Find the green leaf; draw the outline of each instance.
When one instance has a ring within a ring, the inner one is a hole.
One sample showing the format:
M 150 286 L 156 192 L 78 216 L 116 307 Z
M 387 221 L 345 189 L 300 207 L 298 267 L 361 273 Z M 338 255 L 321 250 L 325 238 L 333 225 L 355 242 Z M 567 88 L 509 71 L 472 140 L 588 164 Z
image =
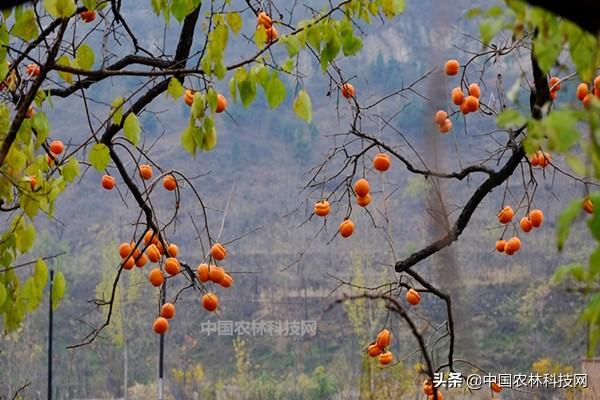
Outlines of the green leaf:
M 101 172 L 105 170 L 108 165 L 110 161 L 110 153 L 109 149 L 105 144 L 101 143 L 96 143 L 92 148 L 88 156 L 88 160 L 97 171 Z
M 211 87 L 208 88 L 206 95 L 206 101 L 207 103 L 209 108 L 214 112 L 216 110 L 218 101 L 217 96 L 217 92 Z
M 50 15 L 55 18 L 67 18 L 74 14 L 76 10 L 75 0 L 44 0 L 44 6 Z
M 520 128 L 527 123 L 527 120 L 518 110 L 509 108 L 504 110 L 498 115 L 497 119 L 497 123 L 499 127 L 507 129 L 509 128 L 512 129 Z
M 151 0 L 151 5 L 153 10 L 157 16 L 161 14 L 160 13 L 164 6 L 165 6 L 166 0 Z
M 588 321 L 592 323 L 597 323 L 600 317 L 600 293 L 595 293 L 590 299 L 586 307 L 582 313 L 582 319 Z
M 323 23 L 319 23 L 306 28 L 306 37 L 310 45 L 316 52 L 320 52 L 321 47 L 321 41 L 322 35 L 321 31 Z
M 305 90 L 301 90 L 298 95 L 294 101 L 293 106 L 294 111 L 300 118 L 309 123 L 312 121 L 312 106 L 310 97 Z
M 66 281 L 62 272 L 60 271 L 55 273 L 54 278 L 52 285 L 52 309 L 55 310 L 57 308 L 64 296 L 66 291 Z
M 211 56 L 215 63 L 218 59 L 222 59 L 223 53 L 228 43 L 229 31 L 224 23 L 217 21 L 215 23 L 215 27 L 209 35 L 208 52 Z
M 0 22 L 0 44 L 8 45 L 9 43 L 9 34 L 7 26 L 5 22 Z
M 503 20 L 499 18 L 497 19 L 487 19 L 481 22 L 479 27 L 481 40 L 482 40 L 484 44 L 489 44 L 494 37 L 502 30 L 503 26 Z
M 216 145 L 217 143 L 217 133 L 215 128 L 213 126 L 213 128 L 209 130 L 204 132 L 202 136 L 202 142 L 200 146 L 198 147 L 200 147 L 202 151 L 209 151 L 213 149 Z
M 87 10 L 92 10 L 96 9 L 97 5 L 97 0 L 83 0 L 82 2 L 84 6 Z
M 250 72 L 251 77 L 258 83 L 261 84 L 265 84 L 270 77 L 269 71 L 265 65 L 263 64 L 258 64 L 254 66 L 253 67 Z
M 288 52 L 288 56 L 291 57 L 297 55 L 302 47 L 302 44 L 300 40 L 297 36 L 298 35 L 289 35 L 282 38 L 281 37 L 281 42 L 285 44 Z
M 23 143 L 30 143 L 32 134 L 31 125 L 31 121 L 27 119 L 23 121 L 23 122 L 19 127 L 18 129 L 17 136 Z
M 32 224 L 28 224 L 20 229 L 15 231 L 16 247 L 21 253 L 25 253 L 30 250 L 33 245 L 36 236 L 36 232 L 35 228 Z
M 295 64 L 294 59 L 290 58 L 289 57 L 281 66 L 281 70 L 290 74 L 293 69 Z
M 592 234 L 596 240 L 600 241 L 600 212 L 594 212 L 591 219 L 588 222 L 588 226 Z M 594 192 L 589 195 L 590 201 L 591 199 L 592 204 L 597 205 L 595 204 L 600 204 L 600 192 Z
M 220 80 L 224 78 L 227 72 L 227 68 L 222 58 L 219 58 L 215 63 L 213 70 L 214 75 Z
M 228 85 L 231 97 L 233 102 L 236 103 L 237 101 L 237 82 L 236 75 L 234 74 L 229 81 Z
M 198 148 L 202 149 L 204 138 L 204 129 L 195 125 L 191 125 L 190 132 L 193 139 L 195 143 L 195 147 Z
M 183 149 L 195 157 L 196 156 L 197 148 L 196 142 L 195 142 L 193 134 L 193 128 L 189 126 L 183 131 L 183 132 L 181 136 L 181 142 Z
M 22 12 L 15 12 L 15 23 L 12 30 L 12 34 L 26 41 L 30 41 L 38 37 L 38 26 L 33 8 L 29 8 Z
M 240 94 L 240 98 L 244 107 L 248 107 L 254 99 L 256 95 L 256 84 L 252 78 L 249 75 L 246 79 L 238 83 L 239 90 Z
M 580 77 L 584 81 L 592 81 L 595 74 L 596 64 L 600 46 L 598 39 L 588 32 L 584 31 L 575 24 L 563 19 L 561 22 L 561 30 L 568 38 L 570 55 L 573 62 Z
M 76 54 L 76 59 L 77 63 L 80 68 L 85 70 L 89 70 L 93 67 L 95 60 L 95 55 L 93 49 L 88 45 L 84 43 L 77 49 Z
M 8 165 L 9 165 L 16 170 L 22 170 L 25 166 L 27 159 L 24 153 L 19 149 L 15 146 L 12 146 L 9 151 L 6 160 Z
M 358 53 L 362 48 L 363 43 L 360 37 L 356 36 L 351 33 L 347 35 L 343 38 L 343 54 L 346 56 L 352 56 Z
M 214 130 L 214 120 L 212 116 L 209 116 L 205 118 L 202 124 L 202 129 L 204 133 L 211 131 L 213 128 Z
M 254 41 L 257 47 L 262 49 L 265 45 L 267 38 L 266 30 L 265 30 L 264 26 L 260 25 L 259 25 L 255 31 L 254 36 Z
M 124 132 L 124 136 L 131 142 L 136 146 L 139 142 L 140 138 L 141 128 L 138 118 L 134 112 L 130 112 L 126 118 L 123 127 Z
M 12 302 L 11 307 L 7 309 L 7 310 L 4 316 L 4 322 L 5 330 L 9 332 L 15 331 L 19 328 L 24 317 L 25 311 L 25 305 L 21 302 Z
M 326 43 L 321 53 L 321 65 L 323 70 L 325 71 L 327 67 L 328 63 L 334 60 L 341 49 L 342 43 L 337 31 L 333 26 L 329 25 L 325 35 Z
M 20 196 L 20 206 L 28 217 L 32 219 L 35 217 L 40 207 L 40 203 L 37 199 L 32 196 Z
M 24 303 L 26 311 L 31 312 L 38 308 L 41 303 L 42 299 L 42 292 L 36 285 L 34 277 L 30 275 L 25 281 L 21 290 L 20 297 L 20 301 Z
M 564 152 L 570 149 L 578 143 L 580 138 L 580 134 L 577 125 L 578 121 L 577 116 L 573 110 L 566 110 L 564 111 L 557 111 L 550 113 L 548 117 L 543 122 L 545 128 L 545 132 L 548 138 L 548 142 L 550 150 L 557 150 L 560 152 Z
M 171 12 L 180 23 L 184 18 L 194 10 L 194 3 L 190 0 L 172 0 L 171 8 Z
M 111 112 L 113 124 L 118 125 L 120 125 L 122 121 L 124 111 L 123 110 L 124 99 L 121 95 L 112 101 L 111 106 Z
M 71 61 L 68 56 L 63 54 L 63 55 L 59 57 L 56 61 L 56 64 L 59 65 L 64 66 L 71 67 L 72 65 Z M 64 80 L 69 83 L 73 83 L 73 78 L 72 73 L 67 72 L 57 71 L 58 75 Z
M 587 354 L 589 358 L 593 357 L 599 341 L 600 341 L 600 293 L 595 293 L 590 299 L 581 315 L 581 319 L 589 323 L 588 349 Z
M 580 176 L 585 176 L 586 166 L 580 155 L 575 154 L 571 153 L 564 154 L 565 160 L 573 172 Z
M 588 280 L 589 280 L 593 279 L 596 275 L 600 274 L 600 247 L 596 247 L 596 248 L 592 253 L 589 258 L 589 269 Z
M 593 325 L 589 331 L 588 340 L 588 348 L 586 353 L 588 358 L 590 359 L 594 356 L 595 352 L 594 348 L 595 349 L 596 349 L 600 340 L 600 329 Z
M 286 95 L 286 88 L 283 82 L 279 78 L 276 72 L 274 72 L 264 88 L 268 104 L 272 108 L 278 108 L 285 99 Z
M 170 96 L 175 100 L 179 100 L 186 90 L 178 79 L 174 77 L 170 79 L 167 91 Z
M 78 160 L 74 157 L 70 157 L 68 161 L 62 165 L 61 169 L 64 180 L 68 183 L 72 182 L 76 177 L 80 176 L 80 168 Z
M 565 209 L 561 213 L 558 219 L 557 224 L 556 233 L 557 231 L 557 242 L 558 250 L 561 251 L 568 236 L 570 232 L 570 227 L 572 223 L 579 214 L 581 209 L 582 200 L 578 198 L 571 201 Z
M 46 263 L 42 259 L 38 259 L 35 264 L 33 276 L 36 285 L 40 290 L 46 285 L 48 278 L 48 268 Z
M 243 26 L 243 20 L 239 14 L 240 13 L 234 12 L 229 12 L 231 13 L 227 13 L 226 17 L 227 23 L 230 29 L 237 35 L 241 30 Z
M 47 95 L 45 91 L 39 90 L 36 94 L 34 98 L 34 101 L 37 106 L 41 108 L 44 102 L 44 101 L 48 100 L 49 106 L 53 106 L 51 97 Z
M 498 17 L 502 15 L 503 14 L 503 10 L 501 7 L 497 6 L 492 6 L 494 7 L 490 7 L 485 13 L 486 16 L 491 17 Z
M 0 80 L 4 80 L 8 74 L 9 70 L 9 66 L 4 60 L 0 60 Z
M 481 14 L 481 8 L 479 7 L 474 7 L 476 8 L 472 8 L 467 11 L 464 16 L 467 19 L 471 19 Z
M 0 132 L 6 132 L 8 129 L 10 125 L 11 120 L 10 113 L 10 109 L 4 104 L 0 103 Z
M 542 122 L 534 119 L 530 119 L 527 123 L 527 132 L 528 136 L 526 138 L 523 142 L 525 150 L 527 154 L 532 154 L 536 152 L 542 146 L 544 137 L 544 129 L 542 125 Z
M 585 269 L 583 265 L 579 263 L 572 264 L 559 266 L 554 273 L 551 278 L 551 284 L 557 284 L 561 282 L 568 276 L 572 277 L 579 281 L 583 280 L 585 276 Z
M 381 5 L 382 10 L 385 16 L 389 19 L 391 19 L 396 16 L 403 12 L 405 8 L 405 0 L 382 0 Z
M 31 122 L 33 128 L 36 132 L 36 146 L 38 147 L 45 141 L 48 136 L 50 128 L 48 120 L 46 114 L 43 112 L 37 112 L 32 119 Z
M 0 309 L 4 304 L 4 303 L 6 300 L 7 296 L 7 292 L 5 287 L 0 281 Z
M 206 96 L 200 92 L 195 92 L 193 98 L 193 102 L 191 108 L 191 114 L 193 118 L 198 119 L 203 118 L 205 114 L 206 102 Z
M 553 21 L 549 21 L 547 29 L 544 30 L 545 35 L 539 34 L 533 41 L 533 51 L 539 65 L 543 72 L 549 71 L 556 61 L 563 47 L 563 36 L 559 29 L 558 25 Z

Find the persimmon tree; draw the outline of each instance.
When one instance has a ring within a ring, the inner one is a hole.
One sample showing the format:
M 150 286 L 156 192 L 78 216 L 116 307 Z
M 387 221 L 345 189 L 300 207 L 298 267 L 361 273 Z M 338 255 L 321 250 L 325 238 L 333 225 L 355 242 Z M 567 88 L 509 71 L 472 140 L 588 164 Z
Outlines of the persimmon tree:
M 561 249 L 568 235 L 569 228 L 579 215 L 594 214 L 588 222 L 593 237 L 597 238 L 597 214 L 592 206 L 600 200 L 597 193 L 597 124 L 600 89 L 598 27 L 593 19 L 565 10 L 564 17 L 519 1 L 507 1 L 508 8 L 470 9 L 465 16 L 480 19 L 479 52 L 465 50 L 466 58 L 439 63 L 439 71 L 432 71 L 418 80 L 374 100 L 365 98 L 352 86 L 342 86 L 342 93 L 348 100 L 351 117 L 347 133 L 335 133 L 335 146 L 323 163 L 314 169 L 314 175 L 305 188 L 313 196 L 322 197 L 313 206 L 316 216 L 326 216 L 334 206 L 341 207 L 346 214 L 337 231 L 342 238 L 352 236 L 355 225 L 351 218 L 364 207 L 375 228 L 381 228 L 390 248 L 398 282 L 384 282 L 376 288 L 359 287 L 363 293 L 345 295 L 340 302 L 363 298 L 381 300 L 415 336 L 423 358 L 424 392 L 432 398 L 438 393 L 430 382 L 436 372 L 460 372 L 455 350 L 455 330 L 451 296 L 426 279 L 416 267 L 460 238 L 482 201 L 500 188 L 502 205 L 497 216 L 491 216 L 501 229 L 496 242 L 489 245 L 497 252 L 512 256 L 527 244 L 528 237 L 544 224 L 544 212 L 536 207 L 536 190 L 540 182 L 560 174 L 578 183 L 583 194 L 574 198 L 561 215 L 557 224 L 557 247 Z M 439 135 L 455 135 L 462 131 L 469 135 L 471 114 L 475 113 L 489 121 L 489 132 L 481 135 L 482 158 L 466 165 L 458 152 L 455 172 L 433 169 L 419 152 L 419 146 L 405 134 L 400 111 L 409 104 L 405 97 L 419 93 L 419 82 L 436 73 L 445 73 L 454 89 L 447 91 L 446 106 L 431 115 L 423 130 Z M 441 210 L 432 209 L 432 216 L 443 232 L 441 237 L 403 258 L 396 256 L 402 252 L 390 234 L 389 224 L 400 223 L 386 217 L 386 203 L 390 195 L 386 187 L 386 180 L 376 178 L 397 163 L 410 173 L 422 176 L 442 205 Z M 589 267 L 579 263 L 558 268 L 556 280 L 569 276 L 582 283 L 581 290 L 592 295 L 581 317 L 591 325 L 588 352 L 592 356 L 600 337 L 598 311 L 598 270 L 596 250 L 590 257 Z M 419 304 L 422 296 L 434 296 L 446 304 L 446 319 L 425 338 L 428 322 L 418 323 L 419 314 L 412 315 L 410 309 Z M 386 366 L 392 362 L 390 331 L 394 329 L 394 322 L 390 320 L 371 344 L 365 344 L 365 351 Z M 440 180 L 465 182 L 460 192 L 474 182 L 478 183 L 470 197 L 456 208 L 450 209 L 445 205 Z M 512 88 L 504 90 L 506 75 L 487 72 L 497 64 L 504 65 L 505 58 L 517 59 L 520 71 Z M 567 99 L 560 91 L 572 84 L 574 93 Z M 445 347 L 444 357 L 433 356 L 438 347 Z M 521 188 L 518 194 L 508 186 L 509 181 Z M 340 286 L 356 288 L 352 283 L 340 280 Z M 552 3 L 551 11 L 559 11 L 564 8 Z M 554 159 L 563 154 L 565 164 Z M 492 392 L 501 391 L 500 387 L 491 385 Z M 370 187 L 369 182 L 377 182 L 376 189 Z M 587 4 L 590 10 L 597 5 Z
M 34 220 L 39 213 L 52 218 L 55 203 L 67 186 L 90 168 L 103 175 L 98 179 L 102 188 L 109 190 L 117 189 L 125 201 L 133 200 L 139 208 L 139 217 L 130 238 L 125 238 L 119 249 L 122 261 L 117 270 L 109 298 L 95 299 L 94 304 L 107 310 L 106 322 L 91 332 L 80 344 L 90 343 L 110 322 L 118 282 L 124 271 L 151 263 L 158 263 L 148 276 L 151 283 L 163 289 L 166 274 L 187 282 L 173 298 L 190 289 L 202 292 L 204 308 L 213 311 L 218 307 L 218 296 L 207 292 L 207 280 L 230 286 L 232 277 L 208 260 L 219 261 L 225 257 L 226 250 L 209 228 L 202 198 L 188 177 L 181 173 L 158 165 L 150 159 L 142 141 L 143 128 L 138 118 L 158 96 L 169 96 L 190 106 L 188 126 L 180 135 L 181 148 L 193 155 L 212 150 L 217 144 L 216 121 L 233 101 L 249 107 L 261 89 L 270 108 L 278 108 L 287 96 L 294 96 L 293 109 L 301 119 L 312 121 L 311 96 L 303 87 L 303 77 L 297 67 L 299 52 L 306 52 L 317 59 L 326 75 L 335 70 L 335 58 L 341 55 L 351 56 L 360 50 L 362 41 L 355 31 L 355 23 L 368 23 L 379 15 L 392 18 L 403 10 L 403 2 L 386 0 L 374 2 L 342 1 L 319 10 L 308 7 L 305 14 L 291 12 L 285 17 L 273 3 L 260 7 L 250 1 L 237 4 L 194 1 L 151 1 L 149 5 L 157 22 L 169 27 L 176 25 L 179 31 L 173 48 L 146 49 L 125 19 L 119 1 L 96 1 L 51 0 L 4 9 L 0 26 L 0 59 L 2 144 L 0 154 L 2 210 L 10 215 L 10 224 L 3 232 L 2 249 L 1 311 L 6 332 L 16 330 L 27 313 L 38 307 L 47 278 L 47 265 L 39 259 L 29 276 L 26 271 L 30 263 L 15 265 L 15 261 L 31 249 L 36 233 Z M 168 238 L 176 217 L 186 205 L 180 203 L 180 191 L 185 189 L 195 194 L 204 224 L 198 231 L 202 256 L 197 254 L 187 262 Z M 47 115 L 55 105 L 70 97 L 78 97 L 89 128 L 88 138 L 76 145 L 54 133 L 57 127 L 51 127 Z M 140 83 L 132 90 L 116 95 L 102 116 L 91 110 L 94 85 L 106 79 L 122 79 L 140 77 Z M 162 189 L 172 193 L 176 206 L 172 215 L 165 217 L 166 223 L 159 223 L 158 212 L 152 205 L 152 196 L 163 195 Z M 228 59 L 226 49 L 238 43 L 246 49 L 236 62 Z M 60 272 L 57 277 L 55 299 L 62 297 L 66 285 Z M 285 74 L 297 83 L 294 93 L 288 93 L 282 78 Z M 163 334 L 169 326 L 160 316 L 155 323 L 155 330 Z M 216 85 L 228 78 L 229 94 L 217 93 Z M 204 260 L 197 271 L 190 266 Z
M 553 3 L 528 2 L 548 9 L 530 7 L 526 2 L 506 0 L 507 8 L 473 9 L 466 16 L 480 18 L 480 49 L 467 55 L 454 53 L 420 77 L 403 80 L 388 92 L 367 98 L 338 61 L 361 51 L 361 26 L 397 17 L 405 9 L 404 0 L 350 0 L 330 2 L 317 9 L 307 1 L 302 11 L 275 2 L 176 0 L 151 0 L 154 22 L 165 27 L 163 44 L 149 49 L 128 22 L 121 1 L 48 0 L 6 9 L 0 20 L 0 136 L 0 205 L 8 220 L 0 242 L 0 311 L 5 331 L 16 331 L 27 314 L 40 304 L 48 273 L 44 260 L 21 262 L 31 249 L 36 235 L 35 220 L 40 213 L 50 218 L 62 192 L 88 171 L 104 190 L 116 190 L 126 203 L 134 203 L 140 212 L 129 237 L 123 238 L 118 250 L 122 260 L 116 268 L 108 297 L 94 299 L 92 304 L 105 311 L 105 321 L 74 346 L 89 344 L 109 325 L 121 276 L 146 267 L 150 283 L 160 289 L 154 331 L 166 335 L 178 297 L 194 292 L 208 312 L 219 308 L 215 286 L 230 287 L 234 279 L 218 265 L 235 239 L 225 240 L 208 225 L 208 210 L 192 179 L 168 165 L 159 165 L 149 157 L 140 116 L 161 96 L 189 105 L 188 126 L 179 134 L 181 149 L 196 157 L 219 146 L 215 122 L 235 103 L 248 108 L 261 89 L 269 107 L 276 109 L 290 96 L 297 117 L 311 123 L 313 117 L 311 99 L 299 61 L 300 54 L 314 58 L 338 99 L 338 108 L 350 112 L 343 132 L 333 134 L 331 153 L 313 171 L 305 190 L 314 205 L 314 216 L 334 220 L 333 208 L 345 213 L 330 244 L 354 234 L 352 215 L 364 209 L 389 242 L 397 280 L 339 300 L 363 298 L 383 301 L 415 337 L 423 362 L 427 383 L 438 372 L 456 372 L 454 319 L 452 297 L 429 281 L 415 267 L 459 239 L 483 200 L 512 180 L 523 186 L 517 201 L 510 205 L 504 188 L 498 216 L 489 216 L 501 226 L 498 242 L 489 247 L 513 256 L 543 222 L 543 211 L 534 207 L 537 182 L 558 172 L 580 183 L 584 194 L 574 199 L 559 219 L 557 231 L 560 249 L 576 216 L 600 203 L 600 193 L 591 191 L 599 174 L 598 147 L 600 82 L 595 80 L 599 62 L 598 23 L 587 14 Z M 477 183 L 470 195 L 456 210 L 433 212 L 445 234 L 401 259 L 386 217 L 386 189 L 372 194 L 373 176 L 384 174 L 392 167 L 425 180 L 439 194 L 441 181 Z M 453 87 L 443 108 L 430 115 L 422 130 L 429 134 L 453 136 L 461 130 L 468 132 L 471 118 L 485 118 L 491 131 L 480 139 L 489 152 L 463 166 L 461 159 L 455 170 L 443 171 L 430 166 L 412 144 L 398 118 L 408 97 L 428 102 L 421 85 L 442 73 Z M 56 134 L 47 115 L 68 98 L 76 98 L 90 130 L 78 145 Z M 180 254 L 170 237 L 178 214 L 185 208 L 199 210 L 199 254 Z M 445 304 L 446 319 L 427 341 L 411 311 L 424 296 L 435 296 Z M 579 264 L 561 268 L 559 276 L 570 275 L 583 283 L 586 290 L 598 290 L 598 250 L 592 254 L 588 267 Z M 518 82 L 508 91 L 488 68 L 509 57 L 525 59 Z M 104 80 L 122 81 L 135 76 L 135 87 L 114 95 L 110 104 L 97 103 L 93 89 Z M 386 365 L 393 363 L 393 338 L 387 326 L 366 350 Z M 590 349 L 600 337 L 600 295 L 595 294 L 583 315 L 593 327 Z M 153 206 L 154 197 L 172 196 L 175 207 L 168 216 Z M 577 92 L 585 106 L 562 97 L 562 87 L 586 82 Z M 600 217 L 594 212 L 589 225 L 595 239 L 600 240 Z M 64 295 L 64 277 L 57 275 L 55 300 Z M 183 189 L 193 194 L 194 204 L 181 203 Z M 175 295 L 165 296 L 165 282 L 174 282 Z M 426 383 L 425 393 L 435 397 L 439 391 Z M 553 161 L 563 153 L 567 167 Z M 585 1 L 587 12 L 598 6 Z M 235 59 L 227 51 L 240 48 Z M 230 92 L 218 93 L 224 82 Z M 433 357 L 442 346 L 444 357 Z M 285 82 L 295 83 L 291 92 Z M 176 37 L 167 37 L 176 27 Z

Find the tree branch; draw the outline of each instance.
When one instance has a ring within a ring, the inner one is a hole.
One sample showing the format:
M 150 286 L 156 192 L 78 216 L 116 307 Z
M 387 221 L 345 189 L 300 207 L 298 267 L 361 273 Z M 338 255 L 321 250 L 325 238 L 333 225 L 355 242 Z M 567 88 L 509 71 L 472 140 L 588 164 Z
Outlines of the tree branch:
M 454 372 L 454 352 L 455 342 L 454 321 L 452 309 L 452 304 L 450 295 L 441 291 L 428 282 L 428 281 L 416 272 L 413 270 L 409 269 L 405 271 L 430 292 L 442 299 L 446 304 L 446 308 L 448 317 L 447 324 L 448 332 L 450 339 L 448 354 L 448 366 L 450 371 Z
M 372 294 L 365 292 L 365 293 L 354 295 L 346 295 L 340 299 L 336 300 L 333 304 L 326 309 L 325 313 L 335 305 L 343 303 L 347 301 L 351 301 L 360 299 L 383 300 L 388 302 L 387 308 L 391 311 L 398 313 L 402 317 L 409 327 L 412 334 L 417 341 L 426 365 L 427 370 L 426 372 L 430 378 L 433 378 L 435 369 L 432 361 L 428 354 L 426 344 L 422 334 L 419 332 L 418 328 L 414 322 L 410 317 L 404 308 L 396 298 L 386 294 Z
M 499 171 L 495 172 L 480 185 L 473 194 L 461 212 L 450 232 L 445 236 L 422 249 L 412 254 L 403 260 L 398 261 L 395 265 L 395 271 L 400 272 L 405 271 L 421 261 L 436 253 L 444 248 L 449 246 L 458 239 L 481 202 L 494 188 L 500 185 L 508 179 L 513 173 L 525 155 L 522 145 L 519 145 L 513 152 L 510 158 L 503 167 Z
M 130 177 L 123 163 L 113 147 L 112 139 L 122 128 L 122 121 L 119 125 L 113 124 L 108 127 L 102 137 L 101 142 L 105 144 L 109 149 L 111 158 L 115 164 L 124 182 L 129 189 L 145 216 L 147 227 L 158 233 L 159 239 L 166 248 L 166 244 L 163 239 L 158 228 L 153 220 L 153 212 L 151 207 L 145 200 L 140 190 Z M 174 61 L 174 65 L 184 65 L 190 53 L 194 35 L 194 31 L 198 18 L 202 2 L 196 9 L 185 18 L 181 32 Z M 83 342 L 66 347 L 70 349 L 81 347 L 92 343 L 105 328 L 110 324 L 116 293 L 117 286 L 123 269 L 121 265 L 113 282 L 110 300 L 101 304 L 109 307 L 105 320 L 100 327 L 93 330 L 83 339 Z M 166 80 L 161 82 L 152 88 L 136 101 L 124 116 L 123 121 L 129 113 L 139 113 L 147 105 L 163 92 L 167 90 L 169 81 Z
M 56 56 L 60 48 L 60 46 L 64 33 L 68 24 L 68 20 L 62 20 L 62 23 L 59 32 L 46 60 L 45 64 L 41 69 L 40 75 L 34 80 L 32 86 L 21 101 L 18 107 L 16 116 L 14 118 L 0 149 L 0 165 L 1 167 L 17 135 L 17 133 L 22 123 L 26 116 L 27 112 L 37 93 L 47 75 L 51 65 L 54 63 Z
M 94 83 L 98 82 L 110 76 L 115 75 L 120 70 L 128 65 L 137 64 L 160 68 L 167 68 L 174 63 L 171 61 L 135 55 L 128 55 L 117 61 L 105 69 L 93 73 L 93 71 L 84 71 L 79 69 L 62 66 L 54 65 L 52 69 L 88 76 L 88 78 L 81 80 L 66 88 L 54 89 L 47 90 L 51 96 L 62 97 L 67 97 L 80 89 L 87 89 Z M 151 71 L 146 71 L 144 76 L 148 76 Z

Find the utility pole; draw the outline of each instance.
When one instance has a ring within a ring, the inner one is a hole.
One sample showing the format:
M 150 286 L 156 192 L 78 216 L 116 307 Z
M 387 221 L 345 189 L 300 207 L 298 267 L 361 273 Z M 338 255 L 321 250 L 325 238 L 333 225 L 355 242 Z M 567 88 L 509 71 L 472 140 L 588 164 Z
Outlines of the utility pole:
M 48 339 L 48 365 L 47 370 L 48 374 L 47 381 L 47 399 L 52 400 L 52 353 L 53 331 L 53 306 L 52 308 L 53 299 L 52 295 L 53 289 L 54 271 L 52 268 L 50 271 L 50 282 L 49 305 L 49 316 Z

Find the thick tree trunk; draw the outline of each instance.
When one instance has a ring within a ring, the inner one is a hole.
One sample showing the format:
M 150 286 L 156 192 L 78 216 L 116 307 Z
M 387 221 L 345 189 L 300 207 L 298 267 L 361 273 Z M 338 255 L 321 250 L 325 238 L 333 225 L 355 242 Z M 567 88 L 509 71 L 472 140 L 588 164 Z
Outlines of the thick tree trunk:
M 580 0 L 576 1 L 552 0 L 526 0 L 530 5 L 541 7 L 571 21 L 578 25 L 583 29 L 595 34 L 600 33 L 600 1 L 596 0 Z
M 1 9 L 5 9 L 10 8 L 17 5 L 31 2 L 31 0 L 3 0 L 0 6 Z
M 435 268 L 431 268 L 429 281 L 434 282 L 434 286 L 451 296 L 456 338 L 460 338 L 460 342 L 456 343 L 461 356 L 468 358 L 475 358 L 472 336 L 472 331 L 466 327 L 469 311 L 465 296 L 461 271 L 457 262 L 456 248 L 450 246 L 435 254 L 431 260 Z M 429 80 L 427 91 L 427 97 L 431 99 L 437 99 L 429 103 L 425 113 L 424 128 L 432 132 L 426 132 L 427 139 L 424 152 L 428 168 L 435 171 L 453 170 L 458 167 L 453 160 L 460 159 L 460 154 L 448 154 L 449 148 L 440 146 L 446 146 L 446 142 L 441 142 L 444 135 L 440 135 L 432 122 L 432 117 L 437 110 L 448 108 L 445 100 L 451 88 L 441 74 Z M 447 194 L 447 186 L 448 180 L 435 177 L 428 177 L 431 187 L 427 193 L 426 205 L 431 215 L 428 222 L 428 231 L 430 239 L 435 240 L 448 234 L 452 229 L 452 222 L 449 216 Z M 439 27 L 445 30 L 454 17 L 452 8 L 449 3 L 440 3 L 433 12 Z M 436 65 L 440 60 L 444 59 L 447 49 L 434 41 L 430 46 L 429 65 Z M 460 128 L 458 122 L 454 128 L 456 134 Z M 451 166 L 448 165 L 447 159 L 451 159 Z

